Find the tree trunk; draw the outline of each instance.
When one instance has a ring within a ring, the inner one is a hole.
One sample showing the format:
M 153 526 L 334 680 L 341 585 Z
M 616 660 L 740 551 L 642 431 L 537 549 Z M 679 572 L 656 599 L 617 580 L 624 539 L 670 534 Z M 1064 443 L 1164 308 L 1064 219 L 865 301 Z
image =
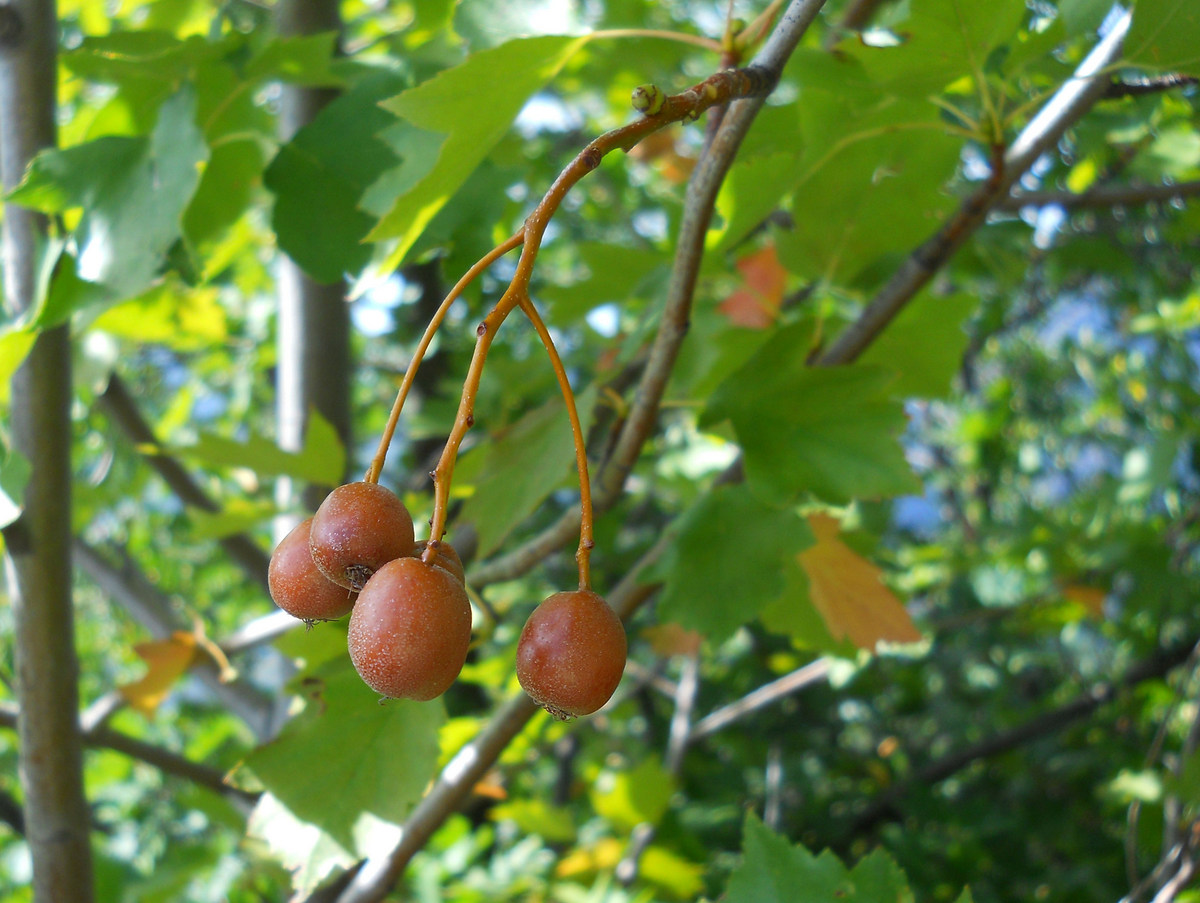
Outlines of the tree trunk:
M 5 531 L 6 571 L 14 607 L 16 683 L 19 704 L 20 778 L 24 794 L 27 835 L 32 857 L 34 900 L 87 903 L 93 899 L 89 814 L 82 783 L 82 748 L 78 718 L 78 666 L 74 646 L 71 583 L 71 348 L 67 325 L 42 333 L 12 383 L 12 430 L 14 446 L 33 465 L 21 517 Z M 0 7 L 0 178 L 6 191 L 17 185 L 35 152 L 56 143 L 55 117 L 57 20 L 54 0 L 15 0 Z M 38 251 L 46 236 L 45 218 L 13 205 L 6 206 L 3 224 L 4 288 L 12 313 L 23 314 L 35 304 Z
M 279 296 L 277 398 L 278 443 L 284 450 L 295 451 L 302 447 L 309 411 L 315 409 L 330 422 L 348 450 L 351 434 L 350 398 L 349 309 L 344 282 L 325 285 L 314 282 L 288 257 L 281 258 L 278 271 Z M 281 36 L 302 35 L 341 30 L 337 0 L 282 0 L 278 8 L 278 25 Z M 278 127 L 281 140 L 286 141 L 315 118 L 318 112 L 337 95 L 331 90 L 284 85 Z M 320 503 L 329 487 L 309 486 L 303 492 L 304 506 L 311 511 Z M 290 504 L 296 491 L 290 479 L 279 482 L 276 499 L 283 505 Z M 295 523 L 295 519 L 280 524 L 281 535 Z

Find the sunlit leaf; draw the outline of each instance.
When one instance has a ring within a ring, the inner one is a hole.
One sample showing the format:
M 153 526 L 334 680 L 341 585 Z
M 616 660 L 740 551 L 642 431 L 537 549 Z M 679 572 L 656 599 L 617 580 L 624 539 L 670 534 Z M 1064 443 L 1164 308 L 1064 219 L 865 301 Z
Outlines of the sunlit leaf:
M 367 237 L 374 242 L 396 237 L 398 244 L 388 260 L 388 269 L 400 262 L 426 226 L 505 133 L 527 99 L 557 73 L 562 66 L 589 39 L 553 36 L 518 39 L 471 56 L 466 62 L 384 103 L 384 107 L 420 128 L 447 135 L 434 168 L 398 200 Z
M 108 137 L 62 150 L 44 151 L 34 159 L 23 182 L 9 197 L 14 201 L 52 214 L 83 207 L 76 237 L 79 249 L 78 272 L 84 280 L 105 284 L 118 296 L 133 296 L 148 287 L 164 264 L 167 252 L 181 234 L 183 212 L 200 179 L 199 165 L 207 159 L 208 149 L 194 121 L 195 97 L 191 87 L 183 87 L 163 104 L 150 137 Z
M 119 686 L 119 690 L 129 705 L 147 717 L 151 717 L 169 693 L 176 682 L 190 667 L 200 653 L 195 635 L 185 631 L 176 631 L 164 639 L 135 645 L 134 650 L 148 666 L 148 672 L 137 681 Z
M 633 769 L 621 771 L 607 770 L 600 773 L 593 785 L 590 797 L 594 810 L 619 828 L 627 831 L 642 823 L 655 824 L 661 819 L 674 792 L 674 781 L 655 755 L 647 755 Z
M 914 397 L 931 398 L 942 397 L 948 394 L 953 376 L 960 370 L 968 342 L 966 320 L 979 305 L 978 300 L 962 294 L 936 298 L 923 293 L 908 304 L 860 358 L 863 364 L 874 364 L 898 372 L 898 377 L 890 388 L 895 397 L 908 398 Z
M 381 706 L 378 695 L 367 687 L 346 659 L 324 665 L 304 680 L 302 688 L 308 700 L 304 712 L 288 724 L 278 738 L 252 752 L 245 765 L 295 816 L 320 828 L 347 849 L 356 850 L 356 828 L 366 814 L 388 822 L 401 822 L 435 773 L 438 755 L 438 728 L 446 716 L 440 701 L 424 703 L 396 699 Z
M 846 637 L 858 647 L 872 651 L 879 642 L 918 642 L 922 637 L 901 603 L 882 581 L 880 569 L 847 546 L 839 537 L 840 521 L 826 514 L 814 514 L 807 519 L 817 542 L 799 554 L 799 561 L 808 578 L 810 599 L 825 620 L 834 639 Z

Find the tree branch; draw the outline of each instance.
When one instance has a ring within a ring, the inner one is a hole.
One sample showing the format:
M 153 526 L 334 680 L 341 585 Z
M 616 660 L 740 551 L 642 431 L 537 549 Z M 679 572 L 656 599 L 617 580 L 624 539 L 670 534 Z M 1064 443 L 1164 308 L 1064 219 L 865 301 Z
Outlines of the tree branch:
M 166 774 L 182 778 L 218 793 L 237 805 L 246 814 L 258 798 L 258 794 L 240 789 L 225 783 L 223 773 L 208 766 L 193 761 L 171 751 L 105 726 L 99 726 L 88 729 L 81 728 L 80 735 L 83 742 L 87 747 L 111 749 L 151 765 Z M 9 703 L 0 702 L 0 727 L 15 728 L 19 718 L 19 708 Z
M 32 897 L 37 900 L 66 900 L 88 903 L 94 898 L 92 863 L 77 711 L 79 698 L 72 595 L 71 535 L 72 357 L 69 327 L 65 324 L 42 331 L 12 381 L 11 423 L 14 449 L 32 466 L 20 518 L 4 531 L 7 581 L 12 602 L 16 687 L 22 714 L 17 720 L 20 780 L 24 792 L 26 833 L 32 862 Z M 57 28 L 55 0 L 8 0 L 0 8 L 0 190 L 5 193 L 18 185 L 38 151 L 56 146 Z M 38 307 L 38 268 L 47 237 L 47 219 L 33 211 L 8 203 L 0 227 L 3 250 L 3 294 L 15 319 L 32 314 Z
M 1133 665 L 1120 680 L 1109 683 L 1098 683 L 1070 702 L 1034 717 L 1025 722 L 930 762 L 911 779 L 895 786 L 872 801 L 853 823 L 852 834 L 857 835 L 871 829 L 879 822 L 896 817 L 895 805 L 915 787 L 926 787 L 944 780 L 977 760 L 992 757 L 1012 750 L 1028 742 L 1058 732 L 1073 722 L 1087 716 L 1117 697 L 1120 692 L 1144 681 L 1163 677 L 1174 668 L 1187 661 L 1196 643 L 1189 643 L 1159 651 L 1156 655 Z
M 829 659 L 820 658 L 752 691 L 733 703 L 719 708 L 703 718 L 694 725 L 688 739 L 693 742 L 717 732 L 755 711 L 773 704 L 783 698 L 827 679 L 829 670 Z
M 1017 192 L 1009 195 L 997 205 L 997 209 L 1013 212 L 1029 207 L 1059 206 L 1069 210 L 1085 208 L 1110 208 L 1116 206 L 1138 206 L 1150 203 L 1177 200 L 1200 195 L 1200 180 L 1172 184 L 1150 185 L 1099 185 L 1080 193 L 1050 190 Z
M 716 135 L 697 164 L 689 180 L 665 307 L 630 409 L 613 448 L 595 474 L 593 508 L 598 514 L 608 509 L 621 497 L 625 482 L 656 423 L 662 397 L 687 330 L 696 282 L 716 196 L 744 137 L 766 98 L 747 98 L 731 104 Z M 468 579 L 477 587 L 519 576 L 572 540 L 578 528 L 580 510 L 577 504 L 542 533 L 505 555 L 472 569 Z M 777 79 L 792 52 L 826 0 L 793 0 L 750 66 L 765 70 Z
M 993 163 L 993 172 L 983 185 L 971 194 L 938 232 L 913 251 L 852 324 L 845 329 L 816 362 L 823 367 L 852 363 L 958 249 L 985 221 L 988 214 L 1038 158 L 1055 144 L 1068 128 L 1093 107 L 1109 87 L 1106 69 L 1119 59 L 1124 38 L 1129 28 L 1131 17 L 1127 11 L 1116 22 L 1108 34 L 1094 47 L 1072 76 L 1033 118 L 1000 159 Z
M 158 446 L 158 440 L 150 426 L 143 417 L 125 383 L 114 373 L 110 378 L 107 388 L 97 399 L 108 416 L 135 445 L 153 447 Z M 187 504 L 209 512 L 219 511 L 220 507 L 204 490 L 175 458 L 160 452 L 145 453 L 145 459 L 167 484 L 180 500 Z M 236 534 L 218 539 L 219 544 L 236 564 L 268 593 L 267 574 L 269 555 L 247 534 Z

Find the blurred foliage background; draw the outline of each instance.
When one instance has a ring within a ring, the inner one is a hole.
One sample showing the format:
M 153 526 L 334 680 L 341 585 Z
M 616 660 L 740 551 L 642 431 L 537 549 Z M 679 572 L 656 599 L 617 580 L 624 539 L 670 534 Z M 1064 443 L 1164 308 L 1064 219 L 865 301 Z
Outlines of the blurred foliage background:
M 992 172 L 996 159 L 1125 12 L 1095 0 L 830 2 L 790 59 L 719 194 L 685 341 L 652 432 L 618 499 L 598 517 L 594 584 L 606 594 L 638 567 L 627 678 L 603 712 L 567 725 L 534 715 L 406 869 L 392 899 L 599 901 L 901 899 L 1150 900 L 1195 856 L 1200 799 L 1197 542 L 1200 537 L 1200 286 L 1198 18 L 1185 2 L 1138 0 L 1110 90 L 1043 154 L 855 364 L 809 367 Z M 468 559 L 478 638 L 462 678 L 441 701 L 379 705 L 345 658 L 345 623 L 295 626 L 273 611 L 260 571 L 280 525 L 306 505 L 277 479 L 329 486 L 365 470 L 420 332 L 448 287 L 489 248 L 515 231 L 556 175 L 593 136 L 630 120 L 629 90 L 649 82 L 675 93 L 720 69 L 726 2 L 340 2 L 341 34 L 280 35 L 270 6 L 248 0 L 60 1 L 59 149 L 41 154 L 8 200 L 52 215 L 41 306 L 0 333 L 2 391 L 39 330 L 69 321 L 73 335 L 75 601 L 98 899 L 116 901 L 335 900 L 362 860 L 385 856 L 434 777 L 519 692 L 512 668 L 519 628 L 540 598 L 573 584 L 572 540 L 513 568 L 505 557 L 557 523 L 578 499 L 562 400 L 535 333 L 514 317 L 492 348 L 457 478 L 450 537 Z M 567 197 L 540 253 L 531 289 L 572 374 L 598 468 L 628 412 L 661 316 L 691 169 L 705 145 L 703 120 L 610 156 Z M 341 284 L 352 325 L 348 437 L 317 412 L 299 452 L 276 446 L 278 263 L 285 253 L 316 283 Z M 384 473 L 423 524 L 432 509 L 427 473 L 453 420 L 478 321 L 513 274 L 506 258 L 455 303 L 422 369 Z M 0 730 L 0 885 L 12 900 L 31 899 L 15 734 Z M 329 103 L 295 134 L 280 138 L 280 96 L 290 88 L 328 90 Z M 29 464 L 12 447 L 0 412 L 6 521 L 17 517 Z M 134 738 L 227 780 L 223 789 L 120 739 Z M 7 663 L 1 692 L 9 724 L 18 702 Z M 750 24 L 766 5 L 738 3 L 732 13 Z M 186 475 L 194 494 L 164 479 L 164 465 Z

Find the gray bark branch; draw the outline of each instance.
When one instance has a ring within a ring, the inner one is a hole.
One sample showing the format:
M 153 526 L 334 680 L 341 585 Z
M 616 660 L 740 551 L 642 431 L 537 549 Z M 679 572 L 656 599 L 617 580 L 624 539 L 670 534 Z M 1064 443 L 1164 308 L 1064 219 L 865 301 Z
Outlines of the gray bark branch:
M 20 778 L 25 800 L 25 825 L 33 866 L 34 900 L 88 903 L 94 898 L 88 812 L 82 777 L 82 748 L 78 722 L 78 662 L 74 646 L 71 553 L 71 344 L 66 325 L 42 333 L 12 382 L 12 433 L 15 448 L 32 466 L 21 517 L 5 531 L 6 570 L 13 607 L 16 686 L 22 712 L 18 724 Z M 56 145 L 57 23 L 54 0 L 10 0 L 1 4 L 3 40 L 0 44 L 0 182 L 6 192 L 17 185 L 36 152 Z M 3 217 L 4 292 L 13 314 L 21 316 L 36 307 L 38 252 L 46 237 L 46 219 L 9 203 Z

